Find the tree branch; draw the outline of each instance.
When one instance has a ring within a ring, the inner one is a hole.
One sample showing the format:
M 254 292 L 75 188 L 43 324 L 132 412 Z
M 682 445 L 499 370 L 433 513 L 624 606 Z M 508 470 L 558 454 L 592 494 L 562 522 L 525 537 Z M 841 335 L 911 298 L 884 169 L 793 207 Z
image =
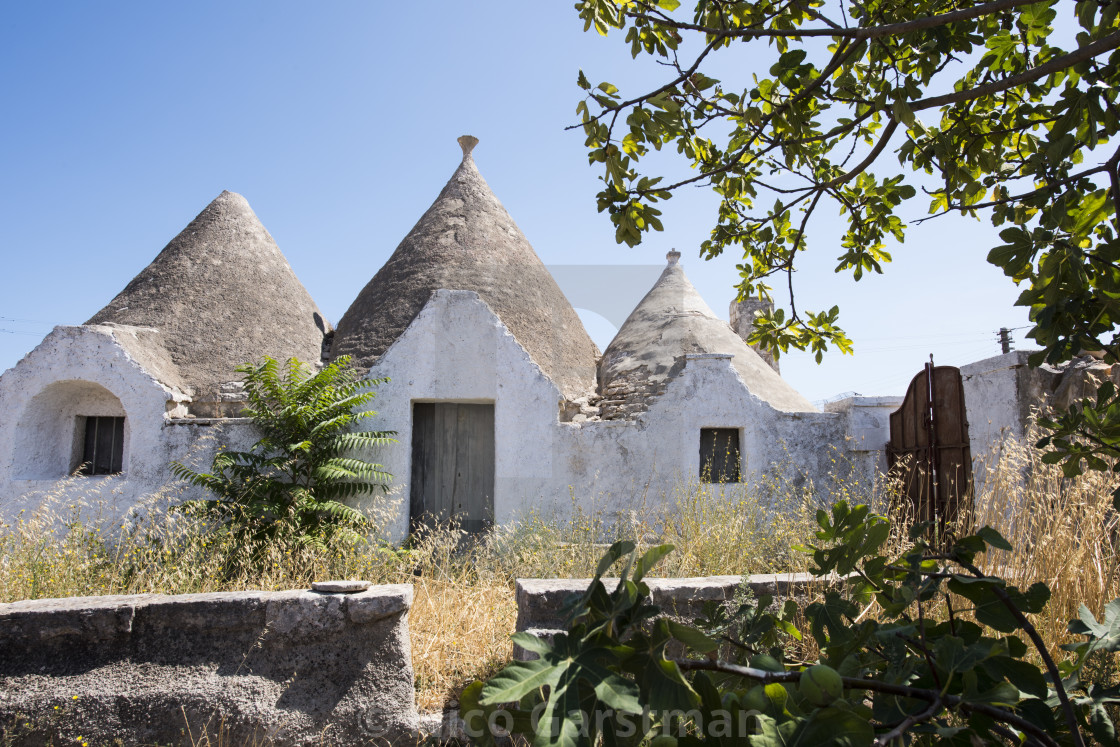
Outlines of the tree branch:
M 1093 58 L 1100 54 L 1120 47 L 1120 30 L 1104 37 L 1073 52 L 1055 58 L 1043 64 L 1008 77 L 973 89 L 965 90 L 939 96 L 916 100 L 910 103 L 910 110 L 917 111 L 939 107 L 958 102 L 975 99 L 1028 83 Z
M 1015 618 L 1037 649 L 1051 677 L 1065 717 L 1074 739 L 1074 744 L 1080 747 L 1084 747 L 1074 710 L 1063 685 L 1061 676 L 1053 659 L 1036 629 L 1026 616 L 1013 602 L 1005 589 L 994 583 L 991 588 L 1004 606 Z M 985 574 L 973 564 L 956 557 L 950 558 L 978 578 L 987 578 Z
M 978 98 L 1028 83 L 1089 59 L 1120 46 L 1120 31 L 1107 36 L 1068 54 L 1053 59 L 1044 64 L 1005 78 L 975 88 L 910 102 L 910 111 L 919 111 Z M 759 135 L 772 119 L 817 89 L 833 71 L 845 62 L 852 47 L 839 47 L 823 72 L 811 83 L 773 111 L 755 130 Z M 685 80 L 698 69 L 700 62 L 716 47 L 717 39 L 709 43 L 691 66 L 673 81 L 651 92 L 605 109 L 591 119 L 597 120 L 611 113 L 615 114 L 625 108 L 643 102 L 649 98 L 670 89 Z M 1023 0 L 1001 0 L 982 6 L 923 19 L 922 23 L 941 18 L 946 23 L 966 17 L 973 17 L 1026 4 Z M 697 182 L 739 166 L 739 158 L 735 157 L 722 166 L 659 189 L 669 191 L 688 184 Z M 843 183 L 870 166 L 883 150 L 878 146 L 861 164 L 827 187 Z M 888 26 L 876 27 L 875 31 L 918 23 L 914 21 Z M 785 141 L 775 141 L 763 152 L 768 152 L 782 145 Z M 883 109 L 864 112 L 857 121 L 862 120 Z M 893 120 L 888 126 L 891 133 L 897 125 Z M 719 32 L 728 37 L 732 32 Z M 866 38 L 881 36 L 877 33 Z M 885 142 L 880 140 L 880 146 L 885 146 Z M 583 123 L 568 128 L 580 127 Z M 988 10 L 978 13 L 983 8 Z M 852 122 L 845 129 L 851 128 Z
M 1072 53 L 1055 58 L 1044 64 L 1009 77 L 976 88 L 935 97 L 920 99 L 910 103 L 910 110 L 918 111 L 977 98 L 1030 82 L 1078 63 L 1085 61 L 1105 52 L 1120 47 L 1120 32 L 1115 32 Z M 736 159 L 724 166 L 659 189 L 669 190 L 705 179 L 716 173 L 724 172 L 738 165 Z M 881 152 L 885 142 L 881 140 L 879 144 L 860 165 L 843 176 L 838 184 L 843 183 L 871 165 Z M 892 119 L 887 128 L 892 132 L 897 123 Z M 766 151 L 772 150 L 777 145 L 771 145 Z M 645 97 L 640 97 L 634 101 L 642 101 Z M 873 113 L 868 111 L 863 116 L 868 116 Z
M 926 710 L 920 713 L 906 717 L 902 722 L 888 733 L 876 738 L 873 744 L 883 747 L 887 746 L 895 739 L 900 737 L 916 724 L 932 719 L 944 706 L 940 698 L 936 698 Z
M 953 212 L 960 211 L 984 209 L 1010 203 L 1022 201 L 1029 198 L 1055 189 L 1071 182 L 1110 170 L 1110 166 L 1116 167 L 1116 155 L 1120 155 L 1120 150 L 1108 162 L 1067 177 L 1055 180 L 1031 191 L 999 199 L 971 205 L 964 205 L 963 203 L 949 204 L 946 209 L 940 212 L 915 220 L 916 225 L 943 216 Z M 1115 172 L 1115 168 L 1111 168 L 1111 172 Z
M 932 690 L 860 678 L 840 677 L 844 687 L 850 689 L 875 691 L 930 702 L 940 699 L 944 706 L 983 714 L 997 721 L 1003 722 L 1031 735 L 1040 742 L 1051 747 L 1058 747 L 1058 742 L 1037 726 L 1007 710 L 989 705 L 969 702 L 958 696 L 943 694 Z M 670 659 L 683 670 L 704 670 L 730 674 L 765 683 L 799 682 L 801 672 L 775 672 L 718 661 Z M 1074 723 L 1074 730 L 1081 745 L 1080 734 Z
M 847 28 L 835 27 L 792 30 L 748 28 L 736 29 L 720 29 L 679 21 L 663 16 L 655 18 L 646 13 L 626 13 L 629 18 L 667 26 L 677 30 L 697 31 L 710 35 L 720 35 L 724 37 L 752 38 L 767 37 L 799 38 L 814 37 L 833 37 L 864 40 L 914 32 L 989 15 L 1004 10 L 1032 4 L 1038 0 L 998 0 L 993 2 L 973 7 L 918 19 L 879 26 Z
M 894 132 L 896 131 L 898 124 L 895 120 L 891 119 L 885 127 L 879 140 L 865 159 L 855 167 L 844 174 L 820 185 L 820 189 L 827 189 L 842 185 L 867 169 L 878 157 L 885 148 Z
M 786 269 L 791 312 L 791 321 L 798 318 L 794 299 L 793 274 L 793 265 L 795 256 L 803 242 L 807 224 L 825 190 L 817 190 L 801 221 L 796 239 L 793 244 L 786 262 Z
M 671 90 L 694 74 L 708 54 L 718 45 L 719 39 L 715 39 L 708 44 L 697 57 L 689 68 L 681 72 L 675 79 L 653 91 L 630 100 L 607 107 L 593 117 L 591 117 L 586 121 L 596 121 L 611 113 L 616 115 L 609 128 L 612 132 L 617 117 L 617 113 L 629 107 L 643 102 L 661 93 Z M 587 122 L 582 122 L 578 124 L 567 126 L 566 130 L 584 126 Z M 608 134 L 608 143 L 610 138 Z
M 1114 211 L 1113 223 L 1120 234 L 1120 174 L 1118 174 L 1119 165 L 1115 161 L 1115 157 L 1108 162 L 1108 173 L 1110 181 L 1110 196 L 1113 203 Z M 1120 155 L 1120 150 L 1116 152 Z

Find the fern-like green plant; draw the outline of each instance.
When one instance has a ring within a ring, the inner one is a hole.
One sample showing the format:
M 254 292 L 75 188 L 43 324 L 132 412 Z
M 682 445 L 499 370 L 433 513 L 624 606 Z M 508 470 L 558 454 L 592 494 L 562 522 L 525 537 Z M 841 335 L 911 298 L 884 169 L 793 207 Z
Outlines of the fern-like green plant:
M 393 431 L 355 431 L 353 426 L 377 413 L 364 407 L 376 396 L 372 389 L 388 379 L 362 379 L 349 365 L 349 357 L 341 357 L 318 371 L 292 357 L 285 365 L 267 356 L 260 364 L 240 366 L 249 403 L 243 414 L 250 418 L 262 436 L 249 451 L 219 450 L 213 459 L 210 472 L 202 473 L 177 462 L 170 467 L 174 475 L 210 492 L 214 497 L 185 502 L 182 508 L 216 522 L 247 546 L 261 548 L 271 543 L 288 541 L 323 548 L 331 541 L 356 539 L 371 526 L 366 516 L 342 501 L 359 495 L 385 491 L 392 476 L 380 465 L 363 458 L 370 450 L 395 441 Z

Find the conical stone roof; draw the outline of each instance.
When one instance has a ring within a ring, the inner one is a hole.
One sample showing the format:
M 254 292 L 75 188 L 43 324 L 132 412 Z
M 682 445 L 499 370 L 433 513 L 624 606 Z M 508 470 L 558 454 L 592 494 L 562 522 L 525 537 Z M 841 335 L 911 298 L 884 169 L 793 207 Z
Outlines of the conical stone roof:
M 603 395 L 600 405 L 603 419 L 608 419 L 631 415 L 646 409 L 650 399 L 660 394 L 667 383 L 684 369 L 684 355 L 714 353 L 731 354 L 733 366 L 752 394 L 781 411 L 816 411 L 815 407 L 777 374 L 722 320 L 707 306 L 678 263 L 679 253 L 674 251 L 668 254 L 669 263 L 659 279 L 626 320 L 604 353 L 600 366 L 600 379 Z
M 267 355 L 282 360 L 292 357 L 311 363 L 320 362 L 326 321 L 272 238 L 242 196 L 225 190 L 158 254 L 107 306 L 92 317 L 86 324 L 113 324 L 156 328 L 167 355 L 196 402 L 216 399 L 223 385 L 243 378 L 234 368 Z
M 567 400 L 594 393 L 598 351 L 576 313 L 521 231 L 481 176 L 470 153 L 478 139 L 466 135 L 458 139 L 463 149 L 463 160 L 431 207 L 427 210 L 339 321 L 332 347 L 331 356 L 351 355 L 355 366 L 367 370 L 404 332 L 437 289 L 476 291 Z

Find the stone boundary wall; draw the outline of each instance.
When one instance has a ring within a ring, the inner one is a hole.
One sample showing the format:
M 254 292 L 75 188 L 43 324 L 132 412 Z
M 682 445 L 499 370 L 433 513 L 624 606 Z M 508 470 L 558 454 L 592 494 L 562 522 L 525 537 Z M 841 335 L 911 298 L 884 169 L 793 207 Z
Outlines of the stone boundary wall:
M 327 594 L 310 591 L 213 593 L 169 596 L 155 594 L 35 600 L 0 605 L 0 742 L 20 744 L 75 743 L 80 737 L 90 744 L 198 744 L 208 735 L 210 744 L 376 744 L 413 743 L 418 726 L 407 618 L 412 601 L 411 585 L 385 585 L 352 594 Z
M 650 589 L 652 601 L 670 616 L 690 622 L 700 615 L 706 602 L 731 600 L 744 581 L 756 596 L 788 597 L 806 594 L 810 587 L 833 583 L 807 573 L 789 573 L 785 574 L 759 574 L 747 576 L 721 576 L 674 578 L 649 578 L 643 579 Z M 591 583 L 591 579 L 517 579 L 516 584 L 517 619 L 516 630 L 531 633 L 540 637 L 550 637 L 563 627 L 563 605 L 570 596 L 582 594 Z M 515 646 L 514 657 L 519 660 L 536 656 Z M 618 578 L 603 578 L 607 590 L 613 590 Z

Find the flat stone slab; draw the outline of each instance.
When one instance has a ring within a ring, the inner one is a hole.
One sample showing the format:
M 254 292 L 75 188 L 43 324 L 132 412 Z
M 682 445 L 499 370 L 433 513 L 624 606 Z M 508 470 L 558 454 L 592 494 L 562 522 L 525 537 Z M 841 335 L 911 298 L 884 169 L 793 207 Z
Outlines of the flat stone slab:
M 74 744 L 80 735 L 91 744 L 273 744 L 414 744 L 417 722 L 407 617 L 413 594 L 411 585 L 377 585 L 347 594 L 325 594 L 307 590 L 276 592 L 245 591 L 169 596 L 156 594 L 35 600 L 0 605 L 0 734 L 15 744 Z
M 732 599 L 737 589 L 745 583 L 755 595 L 790 596 L 803 593 L 814 583 L 824 584 L 829 582 L 807 573 L 787 573 L 783 574 L 758 574 L 747 576 L 721 576 L 670 578 L 648 578 L 644 580 L 650 589 L 652 601 L 661 607 L 666 614 L 685 619 L 697 617 L 707 601 L 726 601 Z M 526 630 L 532 628 L 554 629 L 563 627 L 562 609 L 567 599 L 586 590 L 592 579 L 516 579 L 516 597 L 518 609 L 516 630 Z M 603 578 L 607 590 L 614 590 L 618 578 Z
M 372 585 L 371 582 L 362 580 L 331 580 L 331 581 L 312 582 L 312 590 L 316 592 L 325 593 L 354 593 L 366 591 Z
M 650 589 L 651 601 L 660 607 L 664 615 L 691 624 L 702 612 L 706 602 L 724 602 L 733 599 L 737 590 L 746 586 L 755 596 L 768 595 L 778 598 L 805 595 L 813 585 L 825 586 L 843 583 L 838 577 L 823 578 L 807 573 L 786 573 L 782 574 L 758 574 L 746 576 L 721 576 L 643 579 Z M 564 629 L 564 605 L 570 597 L 584 593 L 592 579 L 516 579 L 517 619 L 515 629 L 548 641 Z M 519 660 L 531 660 L 537 658 L 536 654 L 515 645 L 513 657 Z M 618 582 L 618 578 L 602 578 L 607 591 L 613 591 Z

